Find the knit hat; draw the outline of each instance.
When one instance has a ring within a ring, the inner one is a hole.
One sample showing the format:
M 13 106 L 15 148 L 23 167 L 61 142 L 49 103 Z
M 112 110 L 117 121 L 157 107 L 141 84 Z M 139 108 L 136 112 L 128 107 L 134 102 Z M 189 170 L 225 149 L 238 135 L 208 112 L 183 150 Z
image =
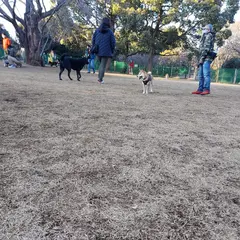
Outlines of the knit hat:
M 206 29 L 210 30 L 210 32 L 213 32 L 213 25 L 212 24 L 208 24 L 203 28 Z

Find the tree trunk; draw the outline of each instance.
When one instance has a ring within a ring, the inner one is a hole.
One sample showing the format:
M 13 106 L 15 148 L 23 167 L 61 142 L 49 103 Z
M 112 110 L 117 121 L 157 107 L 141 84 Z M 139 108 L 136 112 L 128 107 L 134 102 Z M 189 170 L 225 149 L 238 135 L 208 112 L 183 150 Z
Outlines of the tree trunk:
M 153 65 L 153 49 L 151 49 L 149 54 L 148 63 L 148 69 L 147 67 L 148 71 L 152 71 Z
M 40 40 L 41 42 L 41 34 L 38 27 L 38 23 L 39 21 L 37 16 L 35 15 L 30 15 L 32 16 L 26 15 L 25 14 L 25 19 L 26 27 L 25 25 L 26 37 L 26 41 L 24 42 L 24 46 L 26 54 L 26 59 L 27 63 L 31 65 L 40 66 L 41 62 L 40 51 L 41 45 Z

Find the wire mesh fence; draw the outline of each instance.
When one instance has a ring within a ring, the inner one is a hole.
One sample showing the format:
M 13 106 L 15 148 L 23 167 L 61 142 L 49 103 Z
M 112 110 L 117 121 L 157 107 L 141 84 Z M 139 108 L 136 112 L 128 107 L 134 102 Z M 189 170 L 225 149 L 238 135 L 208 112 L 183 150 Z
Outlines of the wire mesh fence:
M 211 70 L 211 77 L 213 82 L 225 83 L 238 84 L 240 83 L 240 69 L 222 68 L 221 69 L 213 70 Z
M 190 67 L 182 66 L 178 67 L 170 66 L 157 66 L 153 67 L 152 72 L 153 76 L 160 77 L 164 77 L 167 75 L 171 78 L 175 77 L 184 78 L 194 78 L 194 73 L 195 69 L 193 67 L 189 66 Z M 211 69 L 211 78 L 212 82 L 226 83 L 231 84 L 240 84 L 240 69 L 228 68 L 222 68 L 215 70 Z M 127 63 L 115 61 L 111 63 L 109 70 L 111 72 L 125 73 L 129 73 L 129 67 Z M 133 75 L 137 75 L 140 69 L 146 70 L 147 72 L 147 68 L 143 66 L 135 65 L 132 71 Z M 96 62 L 96 69 L 98 69 L 99 63 Z
M 191 67 L 176 67 L 170 66 L 172 67 L 166 66 L 157 66 L 153 68 L 152 72 L 153 76 L 164 77 L 165 77 L 167 73 L 169 77 L 180 77 L 187 78 L 191 71 Z M 128 74 L 130 71 L 129 66 L 127 63 L 123 62 L 114 61 L 110 63 L 109 71 L 111 72 L 124 73 Z M 140 66 L 135 64 L 135 65 L 132 70 L 133 75 L 137 75 L 139 71 L 139 70 L 143 69 L 143 70 L 147 71 L 147 68 L 143 66 Z M 96 60 L 95 63 L 95 67 L 97 71 L 100 63 Z
M 152 72 L 153 76 L 160 77 L 165 77 L 167 74 L 170 78 L 174 77 L 185 78 L 194 78 L 194 68 L 190 67 L 182 66 L 178 67 L 172 66 L 157 66 L 153 67 Z M 240 69 L 228 68 L 222 68 L 215 70 L 211 69 L 211 78 L 212 82 L 226 83 L 233 84 L 240 84 Z M 130 70 L 128 64 L 124 62 L 112 61 L 109 68 L 109 71 L 112 72 L 120 73 L 129 74 Z M 140 66 L 135 64 L 131 72 L 132 74 L 137 75 L 140 69 L 146 70 L 147 72 L 147 68 L 143 66 Z M 4 49 L 0 48 L 0 59 L 3 58 L 4 54 L 3 50 Z M 98 70 L 99 66 L 99 61 L 95 60 L 95 69 Z M 46 55 L 44 59 L 45 63 L 48 64 L 48 55 Z

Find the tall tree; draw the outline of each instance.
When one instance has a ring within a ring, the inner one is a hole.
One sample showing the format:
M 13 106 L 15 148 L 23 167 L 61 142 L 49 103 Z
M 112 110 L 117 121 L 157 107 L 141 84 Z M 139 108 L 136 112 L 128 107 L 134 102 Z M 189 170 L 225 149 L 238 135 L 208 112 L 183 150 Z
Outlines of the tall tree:
M 110 17 L 115 27 L 115 33 L 118 40 L 118 46 L 122 52 L 127 56 L 136 53 L 148 53 L 148 69 L 152 70 L 153 56 L 158 55 L 163 51 L 177 47 L 196 49 L 198 39 L 195 36 L 199 34 L 198 29 L 209 23 L 213 24 L 216 31 L 221 30 L 225 24 L 233 22 L 234 16 L 238 10 L 238 0 L 205 0 L 203 1 L 195 0 L 117 0 L 113 1 L 109 0 L 77 0 L 81 19 L 85 19 L 85 23 L 93 25 L 99 20 L 99 16 L 106 15 Z M 218 37 L 218 43 L 222 45 L 221 39 L 230 35 L 225 32 L 221 31 Z
M 210 0 L 199 1 L 193 0 L 184 1 L 180 0 L 132 0 L 125 3 L 124 8 L 122 7 L 123 1 L 114 8 L 121 12 L 119 15 L 122 22 L 122 27 L 119 34 L 122 38 L 136 35 L 137 40 L 137 44 L 135 44 L 135 49 L 131 47 L 131 40 L 126 48 L 130 55 L 129 50 L 145 52 L 149 54 L 148 65 L 148 69 L 152 70 L 152 60 L 154 55 L 158 55 L 165 50 L 180 46 L 183 48 L 188 48 L 196 49 L 198 39 L 195 36 L 199 34 L 198 29 L 209 23 L 213 24 L 216 31 L 221 30 L 226 23 L 233 22 L 233 19 L 238 9 L 238 0 L 231 0 L 222 1 L 218 0 L 214 1 Z M 219 40 L 230 35 L 226 29 L 219 34 Z M 223 41 L 217 41 L 222 45 Z M 126 39 L 128 43 L 130 39 Z M 222 7 L 224 4 L 225 8 Z
M 25 48 L 26 56 L 27 63 L 34 65 L 40 65 L 41 61 L 41 56 L 40 56 L 42 44 L 43 34 L 45 28 L 48 22 L 51 18 L 66 2 L 66 0 L 58 0 L 54 7 L 47 11 L 43 1 L 37 0 L 14 0 L 11 2 L 8 0 L 1 0 L 0 11 L 0 17 L 6 20 L 11 23 L 14 27 L 19 38 L 20 45 Z M 17 3 L 25 4 L 26 10 L 23 18 L 17 14 Z M 46 21 L 41 26 L 41 28 L 39 24 L 44 21 Z

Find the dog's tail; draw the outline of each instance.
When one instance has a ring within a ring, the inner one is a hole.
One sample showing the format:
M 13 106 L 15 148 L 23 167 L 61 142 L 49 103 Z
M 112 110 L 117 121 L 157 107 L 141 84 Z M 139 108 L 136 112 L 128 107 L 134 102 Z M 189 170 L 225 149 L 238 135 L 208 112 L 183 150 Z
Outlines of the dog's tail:
M 150 71 L 147 72 L 149 73 L 147 74 L 152 75 L 152 72 Z

